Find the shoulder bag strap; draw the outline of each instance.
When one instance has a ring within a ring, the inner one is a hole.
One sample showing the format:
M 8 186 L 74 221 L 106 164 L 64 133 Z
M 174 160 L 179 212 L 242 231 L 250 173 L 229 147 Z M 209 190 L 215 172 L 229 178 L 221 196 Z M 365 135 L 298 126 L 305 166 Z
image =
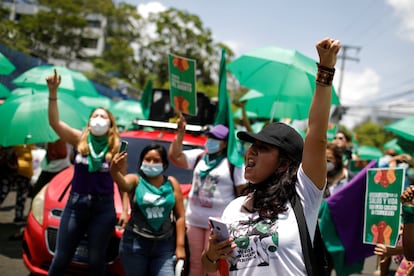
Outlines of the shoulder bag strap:
M 294 198 L 291 202 L 297 220 L 300 236 L 302 251 L 304 258 L 305 265 L 308 276 L 313 276 L 312 263 L 312 245 L 305 218 L 304 216 L 303 209 L 300 199 L 296 193 Z

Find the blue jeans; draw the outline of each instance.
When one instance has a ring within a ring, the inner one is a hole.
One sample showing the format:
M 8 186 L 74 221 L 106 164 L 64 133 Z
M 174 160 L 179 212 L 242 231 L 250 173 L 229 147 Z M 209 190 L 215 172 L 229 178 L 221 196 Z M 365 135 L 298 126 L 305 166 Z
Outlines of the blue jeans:
M 116 223 L 116 217 L 113 198 L 113 195 L 82 195 L 75 193 L 71 193 L 62 215 L 59 228 L 55 254 L 48 275 L 63 275 L 70 263 L 77 247 L 86 233 L 88 240 L 88 257 L 90 268 L 90 275 L 105 275 L 105 266 L 106 250 L 115 227 Z
M 136 276 L 140 275 L 147 276 L 169 276 L 174 275 L 174 263 L 176 243 L 174 236 L 166 240 L 154 240 L 142 237 L 130 231 L 125 230 L 120 243 L 120 258 L 126 276 Z

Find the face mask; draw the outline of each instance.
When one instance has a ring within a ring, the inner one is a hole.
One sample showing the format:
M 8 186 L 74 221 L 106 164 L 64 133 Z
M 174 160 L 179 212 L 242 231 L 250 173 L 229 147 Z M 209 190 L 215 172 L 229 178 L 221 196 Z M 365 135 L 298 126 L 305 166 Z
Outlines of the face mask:
M 109 121 L 105 119 L 100 117 L 95 117 L 97 118 L 92 118 L 90 121 L 90 130 L 93 135 L 97 136 L 101 136 L 107 133 L 107 132 L 109 128 Z
M 220 141 L 215 139 L 209 138 L 208 137 L 205 147 L 207 148 L 207 152 L 208 154 L 212 154 L 217 153 L 220 149 Z
M 331 162 L 327 162 L 327 171 L 329 172 L 333 171 L 335 167 L 333 163 Z
M 402 163 L 398 163 L 397 167 L 399 168 L 403 168 L 408 169 L 409 168 L 409 164 L 405 162 L 400 162 Z
M 142 163 L 142 164 L 140 168 L 146 176 L 153 177 L 160 175 L 163 171 L 164 170 L 163 165 L 162 163 L 151 164 L 149 163 Z

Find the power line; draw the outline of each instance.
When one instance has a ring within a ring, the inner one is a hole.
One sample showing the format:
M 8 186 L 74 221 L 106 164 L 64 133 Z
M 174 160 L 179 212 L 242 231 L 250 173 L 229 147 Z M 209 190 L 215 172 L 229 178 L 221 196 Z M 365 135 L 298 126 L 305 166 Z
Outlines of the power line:
M 397 93 L 393 93 L 388 95 L 384 95 L 372 100 L 374 102 L 379 102 L 388 101 L 389 99 L 402 97 L 403 96 L 412 95 L 414 94 L 414 90 L 407 90 L 409 91 L 405 91 Z
M 371 18 L 370 22 L 365 21 L 368 25 L 365 24 L 365 28 L 360 23 L 357 29 L 358 30 L 346 32 L 353 35 L 354 39 L 348 40 L 351 41 L 355 41 L 357 40 L 359 44 L 361 40 L 366 40 L 368 36 L 372 36 L 374 28 L 381 31 L 385 29 L 386 28 L 390 28 L 391 24 L 387 24 L 387 20 L 389 21 L 390 17 L 389 15 L 390 11 L 389 9 L 385 8 L 384 10 L 380 11 L 376 11 L 377 15 L 376 17 L 372 19 L 372 17 L 365 16 L 361 16 L 361 18 L 366 18 L 364 19 Z M 381 25 L 383 25 L 386 24 L 383 28 Z
M 355 14 L 355 18 L 352 20 L 350 22 L 344 29 L 341 33 L 351 33 L 350 29 L 356 24 L 357 24 L 358 19 L 365 18 L 364 13 L 365 15 L 366 11 L 371 10 L 371 8 L 373 5 L 377 5 L 377 0 L 372 0 L 363 8 L 359 9 L 359 13 L 357 14 Z

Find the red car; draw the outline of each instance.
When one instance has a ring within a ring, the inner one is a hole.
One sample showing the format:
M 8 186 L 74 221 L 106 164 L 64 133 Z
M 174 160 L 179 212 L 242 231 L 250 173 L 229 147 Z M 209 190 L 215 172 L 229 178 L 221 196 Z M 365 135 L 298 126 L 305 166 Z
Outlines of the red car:
M 24 232 L 23 245 L 23 259 L 25 264 L 31 273 L 35 275 L 47 275 L 55 250 L 57 233 L 61 215 L 69 195 L 71 187 L 70 183 L 73 175 L 73 167 L 71 166 L 53 178 L 51 182 L 47 185 L 37 194 L 33 200 L 32 209 L 29 214 L 27 220 L 27 225 Z M 164 130 L 146 131 L 139 130 L 125 132 L 121 134 L 122 138 L 128 141 L 128 172 L 136 172 L 140 152 L 142 148 L 153 142 L 155 142 L 163 145 L 168 149 L 170 142 L 175 138 L 175 133 L 170 131 Z M 124 275 L 118 255 L 118 248 L 123 229 L 116 227 L 112 236 L 107 252 L 107 275 Z M 68 274 L 73 275 L 81 275 L 89 273 L 87 264 L 88 256 L 87 242 L 85 238 L 79 245 L 74 256 L 71 264 L 68 269 Z M 182 185 L 182 189 L 186 198 L 191 186 L 192 171 L 178 168 L 170 163 L 169 167 L 166 172 L 167 175 L 172 175 L 176 177 Z M 184 149 L 199 148 L 204 146 L 206 140 L 205 136 L 186 134 L 184 138 Z M 114 187 L 114 197 L 117 217 L 119 217 L 122 209 L 120 196 L 116 184 Z

